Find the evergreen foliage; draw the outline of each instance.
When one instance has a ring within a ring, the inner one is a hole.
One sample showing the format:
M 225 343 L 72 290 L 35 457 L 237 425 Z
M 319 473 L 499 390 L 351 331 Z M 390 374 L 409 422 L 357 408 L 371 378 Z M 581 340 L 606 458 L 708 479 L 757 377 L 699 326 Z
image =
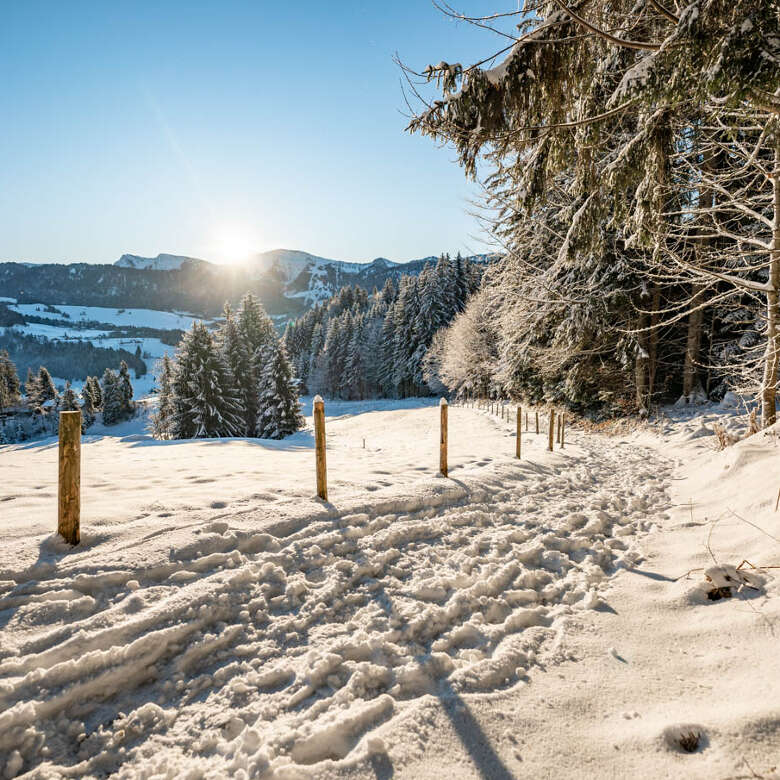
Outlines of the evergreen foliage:
M 10 359 L 8 352 L 4 350 L 0 350 L 0 410 L 18 404 L 21 398 L 20 393 L 20 383 L 16 367 Z
M 257 436 L 261 438 L 281 439 L 302 428 L 304 423 L 298 398 L 297 385 L 283 344 L 275 339 L 266 347 L 262 362 L 262 367 L 258 381 L 258 417 L 256 426 Z
M 418 276 L 403 275 L 396 280 L 388 279 L 381 290 L 369 295 L 360 288 L 346 286 L 329 300 L 318 305 L 286 327 L 283 341 L 292 365 L 296 368 L 302 389 L 307 392 L 354 400 L 376 397 L 404 397 L 429 394 L 433 389 L 423 375 L 423 359 L 436 331 L 450 322 L 466 305 L 467 300 L 480 286 L 482 275 L 481 267 L 459 256 L 454 260 L 444 253 L 434 267 L 426 266 Z
M 242 409 L 235 390 L 232 377 L 226 363 L 211 334 L 203 323 L 195 322 L 190 330 L 185 335 L 177 351 L 172 383 L 173 411 L 170 432 L 172 438 L 213 438 L 245 435 L 245 422 L 241 414 Z

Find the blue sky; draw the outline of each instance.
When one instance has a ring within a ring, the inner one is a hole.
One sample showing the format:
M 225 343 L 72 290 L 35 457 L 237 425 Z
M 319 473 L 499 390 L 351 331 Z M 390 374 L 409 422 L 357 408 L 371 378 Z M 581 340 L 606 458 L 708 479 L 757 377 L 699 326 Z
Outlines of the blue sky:
M 27 1 L 2 4 L 0 20 L 0 260 L 114 262 L 123 251 L 146 255 L 170 252 L 218 259 L 285 246 L 335 258 L 362 262 L 380 255 L 400 261 L 448 250 L 481 251 L 478 223 L 467 212 L 477 191 L 454 161 L 454 152 L 407 133 L 399 71 L 391 59 L 395 52 L 416 69 L 440 60 L 471 62 L 495 45 L 489 34 L 446 18 L 427 0 L 373 2 L 43 2 Z M 506 9 L 482 0 L 472 0 L 464 10 L 481 14 Z

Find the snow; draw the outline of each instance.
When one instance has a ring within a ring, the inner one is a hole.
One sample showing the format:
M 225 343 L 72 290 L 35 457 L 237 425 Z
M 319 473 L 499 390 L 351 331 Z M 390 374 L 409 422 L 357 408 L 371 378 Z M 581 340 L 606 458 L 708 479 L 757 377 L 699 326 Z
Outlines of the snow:
M 184 263 L 191 263 L 204 264 L 208 261 L 190 257 L 162 253 L 153 258 L 138 256 L 130 254 L 123 254 L 118 261 L 114 262 L 114 266 L 149 270 L 167 271 L 180 269 Z
M 170 330 L 176 329 L 185 330 L 189 329 L 194 321 L 202 319 L 189 314 L 143 309 L 120 309 L 104 307 L 57 305 L 56 309 L 65 314 L 75 323 L 89 321 L 114 325 L 118 328 L 130 326 Z M 25 315 L 30 315 L 42 318 L 59 320 L 63 319 L 63 314 L 45 311 L 45 304 L 41 303 L 15 304 L 9 308 Z M 77 331 L 73 328 L 74 335 L 84 331 Z
M 0 772 L 9 777 L 37 768 L 39 778 L 56 776 L 332 778 L 419 777 L 720 777 L 772 773 L 780 747 L 780 660 L 771 626 L 780 613 L 776 575 L 737 568 L 744 557 L 757 565 L 776 563 L 780 530 L 774 507 L 777 485 L 766 477 L 778 457 L 775 435 L 759 435 L 718 452 L 712 436 L 693 435 L 719 421 L 733 434 L 745 427 L 737 412 L 713 407 L 673 410 L 630 435 L 607 436 L 570 428 L 564 451 L 546 452 L 547 434 L 524 434 L 524 460 L 514 459 L 514 422 L 453 403 L 449 415 L 450 480 L 439 477 L 437 399 L 356 403 L 325 401 L 330 503 L 316 502 L 312 424 L 280 442 L 232 439 L 158 443 L 142 432 L 142 418 L 108 429 L 91 429 L 83 444 L 82 545 L 69 550 L 52 533 L 56 518 L 56 441 L 0 447 L 4 543 L 0 558 Z M 705 595 L 720 575 L 744 572 L 754 584 L 714 602 Z M 692 732 L 697 735 L 693 754 L 679 747 Z

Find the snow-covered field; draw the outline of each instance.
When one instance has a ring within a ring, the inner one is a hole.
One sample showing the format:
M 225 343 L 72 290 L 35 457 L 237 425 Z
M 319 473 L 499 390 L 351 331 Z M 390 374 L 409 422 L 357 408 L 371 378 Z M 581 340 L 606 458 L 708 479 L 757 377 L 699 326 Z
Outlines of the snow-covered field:
M 9 308 L 25 315 L 33 315 L 42 318 L 60 320 L 65 314 L 73 323 L 86 322 L 97 322 L 115 325 L 117 329 L 129 326 L 171 330 L 175 329 L 188 330 L 197 318 L 189 314 L 145 309 L 124 309 L 120 308 L 60 305 L 55 306 L 58 312 L 47 312 L 43 303 L 18 304 L 14 302 Z
M 234 777 L 243 778 L 773 777 L 780 758 L 779 570 L 765 570 L 734 598 L 709 601 L 702 570 L 678 580 L 687 570 L 719 564 L 780 564 L 780 513 L 775 513 L 777 445 L 763 434 L 716 453 L 711 428 L 716 409 L 616 437 L 569 430 L 565 449 L 547 453 L 545 434 L 524 436 L 524 460 L 514 460 L 513 424 L 467 407 L 450 408 L 450 479 L 438 478 L 438 409 L 429 402 L 327 404 L 329 504 L 315 499 L 312 431 L 278 442 L 230 440 L 155 443 L 132 421 L 120 429 L 91 430 L 83 446 L 82 544 L 70 551 L 56 541 L 56 441 L 0 447 L 0 514 L 5 539 L 0 556 L 0 770 L 7 776 Z M 674 739 L 680 731 L 701 733 L 699 750 L 685 754 Z

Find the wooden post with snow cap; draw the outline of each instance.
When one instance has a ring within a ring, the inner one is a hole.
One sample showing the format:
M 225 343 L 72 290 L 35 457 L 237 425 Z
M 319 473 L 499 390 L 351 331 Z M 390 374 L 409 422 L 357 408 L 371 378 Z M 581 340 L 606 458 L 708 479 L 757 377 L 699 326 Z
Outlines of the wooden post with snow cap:
M 313 412 L 315 432 L 316 467 L 317 493 L 318 497 L 326 501 L 328 500 L 327 487 L 326 448 L 325 425 L 324 402 L 321 396 L 317 394 L 313 401 Z
M 516 456 L 519 460 L 521 457 L 521 446 L 522 424 L 522 408 L 518 405 L 517 409 L 516 428 Z
M 549 413 L 549 421 L 548 444 L 548 450 L 553 452 L 554 444 L 555 422 L 555 410 L 551 406 Z
M 58 533 L 72 546 L 80 543 L 80 454 L 81 432 L 81 411 L 60 411 L 59 418 L 59 463 L 58 486 Z
M 448 477 L 448 403 L 445 397 L 440 398 L 440 472 L 443 477 Z

